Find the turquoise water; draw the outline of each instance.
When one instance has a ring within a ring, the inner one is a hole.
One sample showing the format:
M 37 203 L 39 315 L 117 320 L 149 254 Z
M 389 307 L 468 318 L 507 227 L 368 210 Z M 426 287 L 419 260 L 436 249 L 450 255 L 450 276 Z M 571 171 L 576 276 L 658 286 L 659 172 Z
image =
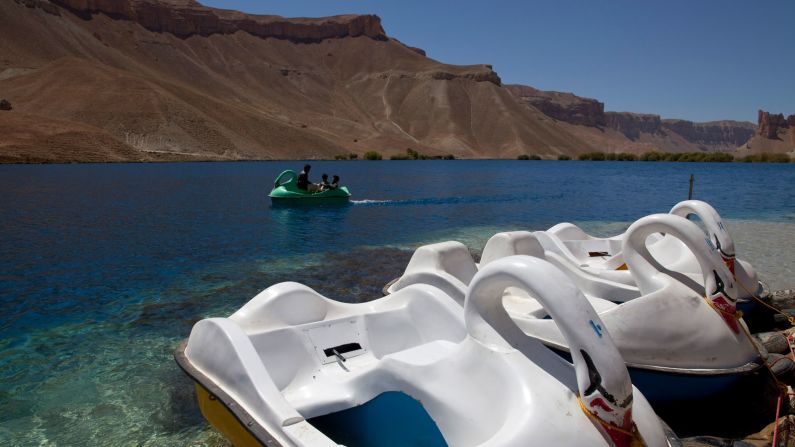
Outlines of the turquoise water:
M 204 424 L 194 402 L 192 388 L 173 361 L 172 351 L 199 318 L 229 314 L 270 284 L 287 280 L 300 281 L 335 299 L 359 303 L 379 296 L 382 285 L 402 272 L 412 247 L 429 242 L 458 238 L 477 250 L 494 231 L 545 228 L 561 221 L 573 221 L 597 232 L 620 231 L 627 223 L 647 213 L 664 212 L 687 195 L 689 174 L 696 174 L 695 197 L 711 202 L 725 218 L 769 225 L 784 248 L 795 239 L 795 165 L 516 161 L 313 162 L 313 179 L 324 173 L 339 174 L 356 199 L 350 206 L 314 208 L 271 208 L 266 195 L 275 176 L 284 169 L 301 167 L 301 162 L 0 166 L 0 445 L 225 445 L 223 438 Z M 770 263 L 793 265 L 791 249 Z

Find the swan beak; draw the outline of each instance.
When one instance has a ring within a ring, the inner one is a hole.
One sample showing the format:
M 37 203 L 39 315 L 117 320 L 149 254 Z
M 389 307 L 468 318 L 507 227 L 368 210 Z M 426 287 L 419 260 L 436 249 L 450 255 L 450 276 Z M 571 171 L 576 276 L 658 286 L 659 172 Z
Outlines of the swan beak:
M 618 406 L 612 406 L 607 403 L 603 396 L 598 395 L 584 399 L 578 398 L 580 404 L 585 413 L 590 416 L 597 427 L 613 447 L 645 447 L 645 444 L 633 421 L 631 405 L 623 408 Z
M 712 300 L 712 304 L 729 327 L 734 333 L 739 333 L 739 326 L 736 315 L 736 305 L 732 304 L 721 295 L 720 295 Z
M 732 274 L 733 276 L 735 273 L 735 258 L 722 257 L 724 262 L 727 266 Z

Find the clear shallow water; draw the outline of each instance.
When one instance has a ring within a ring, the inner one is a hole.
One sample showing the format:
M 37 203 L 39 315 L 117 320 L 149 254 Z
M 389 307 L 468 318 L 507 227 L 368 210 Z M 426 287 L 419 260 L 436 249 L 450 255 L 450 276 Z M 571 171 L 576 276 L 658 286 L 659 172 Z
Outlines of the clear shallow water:
M 263 288 L 285 279 L 303 282 L 331 298 L 356 302 L 379 297 L 381 286 L 401 272 L 414 246 L 456 238 L 478 251 L 493 232 L 520 229 L 543 229 L 562 221 L 573 221 L 598 234 L 614 234 L 642 215 L 665 211 L 687 196 L 689 174 L 696 174 L 695 197 L 712 203 L 730 224 L 739 257 L 753 262 L 775 289 L 795 285 L 791 275 L 795 260 L 795 165 L 584 162 L 451 161 L 360 162 L 313 162 L 313 179 L 322 173 L 339 174 L 355 196 L 351 206 L 323 208 L 271 208 L 266 195 L 275 176 L 284 169 L 301 167 L 301 162 L 10 166 L 0 167 L 0 445 L 225 445 L 223 439 L 202 422 L 189 384 L 171 358 L 172 350 L 199 318 L 230 314 Z

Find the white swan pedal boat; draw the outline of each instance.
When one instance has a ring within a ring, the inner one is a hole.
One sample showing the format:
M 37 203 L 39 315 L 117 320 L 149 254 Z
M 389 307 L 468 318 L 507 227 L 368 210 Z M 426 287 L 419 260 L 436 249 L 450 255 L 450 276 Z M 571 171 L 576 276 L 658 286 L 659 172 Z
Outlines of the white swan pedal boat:
M 463 310 L 454 300 L 435 287 L 418 284 L 372 302 L 353 305 L 332 301 L 297 283 L 281 283 L 266 289 L 229 317 L 204 319 L 195 325 L 188 340 L 179 346 L 174 357 L 186 373 L 195 380 L 203 415 L 237 445 L 334 446 L 339 442 L 316 427 L 318 419 L 362 408 L 348 425 L 337 419 L 337 429 L 350 433 L 375 425 L 377 416 L 363 410 L 390 392 L 407 396 L 431 418 L 441 439 L 438 445 L 463 446 L 559 445 L 564 446 L 663 446 L 680 445 L 666 430 L 642 394 L 635 389 L 610 335 L 597 329 L 605 324 L 567 277 L 544 260 L 525 256 L 503 258 L 483 268 L 472 280 Z M 557 356 L 537 340 L 525 335 L 508 316 L 500 299 L 507 286 L 529 291 L 554 316 L 572 353 L 573 364 Z M 410 436 L 417 430 L 412 421 L 393 409 L 385 412 L 385 418 L 400 426 L 399 434 Z M 397 441 L 378 437 L 363 441 L 361 445 L 413 445 L 413 441 Z M 437 445 L 425 439 L 421 445 Z
M 632 294 L 624 292 L 631 289 L 620 286 L 636 287 L 634 278 L 628 271 L 622 249 L 625 234 L 604 238 L 593 237 L 574 224 L 566 222 L 558 224 L 543 232 L 537 232 L 538 239 L 544 249 L 556 253 L 589 274 L 616 283 L 614 287 L 619 291 L 615 299 L 620 302 L 633 298 Z M 749 300 L 752 294 L 758 296 L 764 294 L 764 288 L 760 282 L 756 271 L 750 263 L 736 258 L 734 242 L 717 211 L 707 202 L 696 200 L 688 200 L 677 203 L 668 213 L 682 217 L 697 216 L 702 223 L 708 240 L 729 268 L 739 285 L 737 298 L 741 301 Z M 657 261 L 668 270 L 681 273 L 703 287 L 703 275 L 699 264 L 690 250 L 677 238 L 661 234 L 649 235 L 648 249 Z
M 721 392 L 740 378 L 759 369 L 763 364 L 754 346 L 747 336 L 745 323 L 736 317 L 737 287 L 729 270 L 695 223 L 673 214 L 657 214 L 640 219 L 629 228 L 622 243 L 623 254 L 638 290 L 637 297 L 618 304 L 610 300 L 613 284 L 583 272 L 555 253 L 543 249 L 535 233 L 521 231 L 496 234 L 490 239 L 483 250 L 481 268 L 508 256 L 520 254 L 534 256 L 551 262 L 583 291 L 591 305 L 599 313 L 628 367 L 635 383 L 652 402 L 680 401 L 704 398 Z M 413 254 L 405 273 L 386 290 L 392 293 L 412 284 L 431 284 L 461 301 L 478 269 L 465 245 L 455 242 L 445 242 L 421 247 Z M 540 340 L 563 355 L 571 352 L 554 319 L 537 300 L 520 290 L 509 289 L 503 298 L 505 307 L 512 318 L 526 334 Z M 703 273 L 701 283 L 706 284 L 707 296 L 701 291 L 704 287 L 695 285 L 684 276 L 661 267 L 647 248 L 646 240 L 662 231 L 688 248 Z

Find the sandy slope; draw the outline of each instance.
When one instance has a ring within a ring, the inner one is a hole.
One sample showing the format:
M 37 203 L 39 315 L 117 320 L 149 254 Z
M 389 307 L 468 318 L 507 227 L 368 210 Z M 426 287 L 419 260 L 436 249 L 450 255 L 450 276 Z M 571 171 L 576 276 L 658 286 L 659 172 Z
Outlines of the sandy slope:
M 504 88 L 488 66 L 450 66 L 434 61 L 394 40 L 376 40 L 365 36 L 327 39 L 317 43 L 295 43 L 285 39 L 263 38 L 244 32 L 183 38 L 147 30 L 130 20 L 114 20 L 100 13 L 86 20 L 62 9 L 55 15 L 8 0 L 0 2 L 0 96 L 10 100 L 14 108 L 2 115 L 27 114 L 27 126 L 42 136 L 51 119 L 65 128 L 74 123 L 73 133 L 91 135 L 99 129 L 117 142 L 109 146 L 109 159 L 113 158 L 110 147 L 125 147 L 130 160 L 146 158 L 153 153 L 167 153 L 170 158 L 247 159 L 330 157 L 338 153 L 377 150 L 386 154 L 403 153 L 408 147 L 434 154 L 452 153 L 458 157 L 512 157 L 524 153 L 575 153 L 589 146 L 537 110 L 520 105 Z M 54 152 L 49 158 L 44 143 L 31 138 L 15 140 L 7 133 L 2 139 L 3 159 L 24 159 L 33 150 L 42 159 L 59 159 Z M 77 147 L 70 152 L 76 161 L 84 160 Z M 93 150 L 84 159 L 95 159 Z

